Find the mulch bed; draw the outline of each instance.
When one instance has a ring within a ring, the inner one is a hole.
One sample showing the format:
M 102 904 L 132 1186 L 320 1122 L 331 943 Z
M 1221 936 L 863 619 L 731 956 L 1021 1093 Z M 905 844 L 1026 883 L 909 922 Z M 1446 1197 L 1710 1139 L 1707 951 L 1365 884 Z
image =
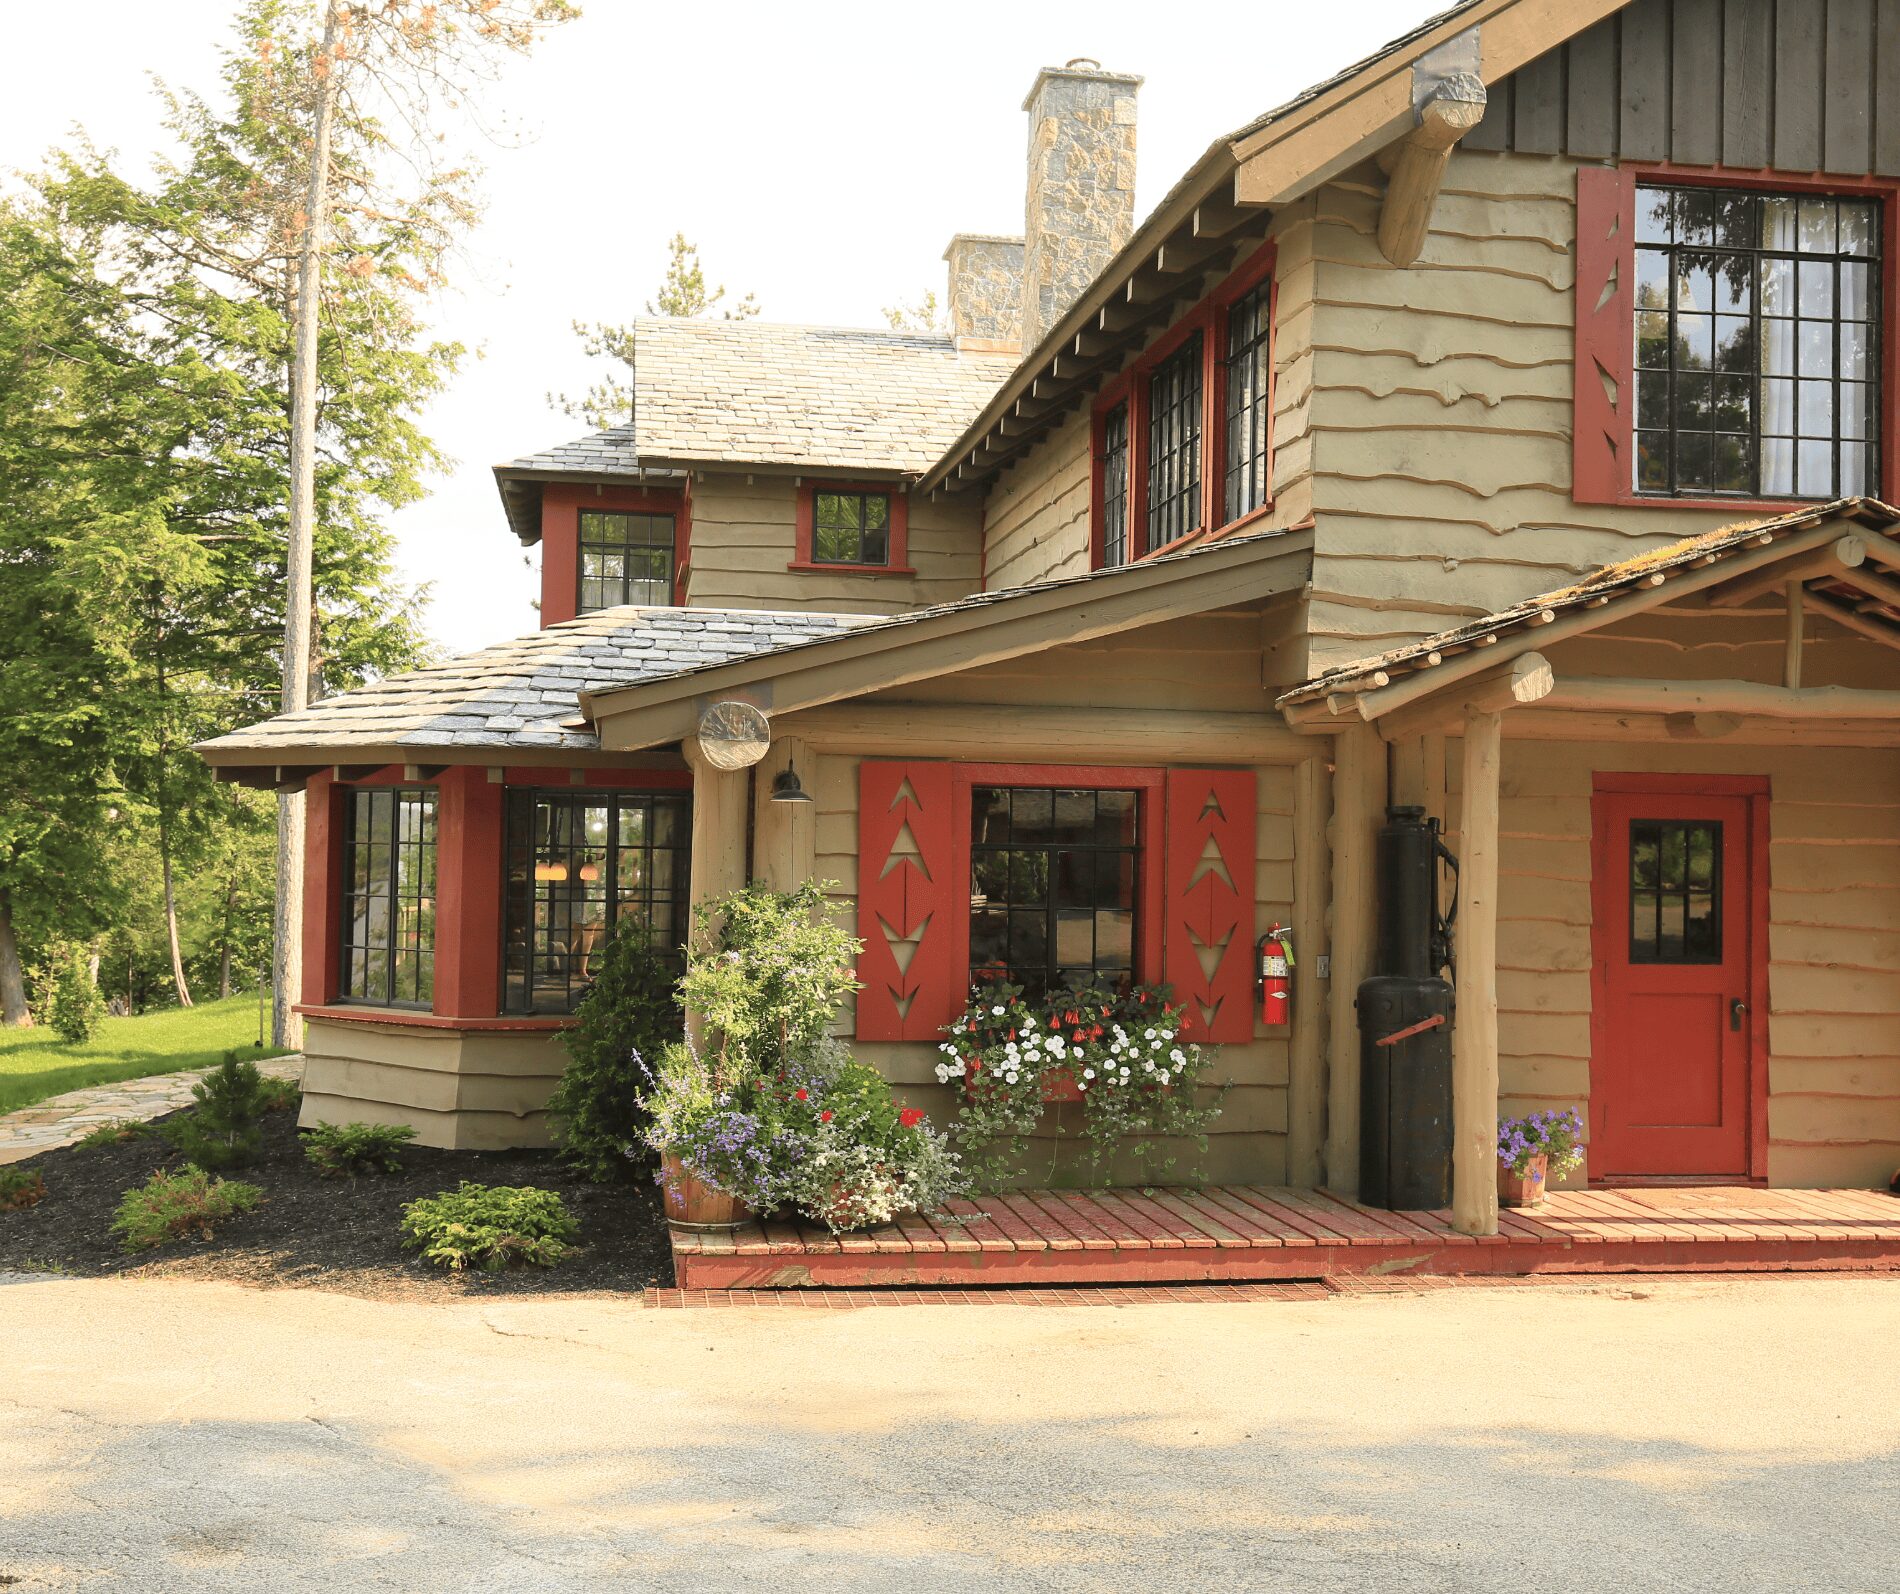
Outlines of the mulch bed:
M 672 1287 L 674 1279 L 667 1233 L 655 1189 L 648 1182 L 606 1186 L 589 1183 L 545 1151 L 465 1152 L 407 1147 L 399 1174 L 321 1180 L 304 1156 L 291 1112 L 273 1112 L 265 1119 L 263 1155 L 255 1165 L 225 1175 L 260 1186 L 265 1198 L 259 1208 L 226 1221 L 209 1240 L 181 1240 L 128 1256 L 109 1229 L 121 1196 L 160 1168 L 182 1166 L 160 1135 L 92 1148 L 68 1147 L 19 1164 L 41 1172 L 48 1195 L 33 1208 L 0 1212 L 0 1270 L 221 1280 L 270 1287 L 318 1287 L 371 1299 L 449 1299 L 523 1295 L 627 1293 L 637 1305 L 647 1286 Z M 462 1179 L 497 1185 L 529 1185 L 558 1191 L 582 1227 L 576 1250 L 557 1267 L 453 1274 L 425 1265 L 401 1246 L 399 1220 L 405 1203 L 455 1186 Z

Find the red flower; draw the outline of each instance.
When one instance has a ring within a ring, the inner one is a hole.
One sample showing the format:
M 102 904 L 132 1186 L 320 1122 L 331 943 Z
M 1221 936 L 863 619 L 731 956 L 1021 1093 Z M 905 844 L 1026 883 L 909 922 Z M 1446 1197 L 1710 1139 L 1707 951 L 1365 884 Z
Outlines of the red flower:
M 826 1109 L 819 1114 L 821 1123 L 828 1123 L 832 1120 L 834 1115 L 832 1110 Z
M 808 1093 L 806 1089 L 802 1087 L 793 1092 L 796 1100 L 803 1101 L 808 1100 Z
M 923 1110 L 915 1108 L 905 1108 L 900 1111 L 900 1122 L 903 1127 L 908 1128 L 913 1127 L 926 1116 Z
M 1100 1039 L 1104 1033 L 1103 1027 L 1098 1023 L 1089 1030 L 1089 1039 Z
M 1007 1033 L 1007 1039 L 1010 1041 L 1016 1041 L 1018 1033 L 1016 1029 L 1012 1028 Z

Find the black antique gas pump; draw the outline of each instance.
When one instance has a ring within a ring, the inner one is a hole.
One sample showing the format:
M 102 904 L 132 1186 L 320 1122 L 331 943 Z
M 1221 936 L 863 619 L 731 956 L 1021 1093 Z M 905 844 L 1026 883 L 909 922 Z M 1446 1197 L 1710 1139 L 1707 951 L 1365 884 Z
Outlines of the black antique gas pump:
M 1450 1205 L 1453 1140 L 1451 1068 L 1452 986 L 1441 974 L 1450 964 L 1450 931 L 1456 911 L 1456 861 L 1440 840 L 1437 821 L 1427 819 L 1421 807 L 1392 806 L 1377 839 L 1379 927 L 1374 973 L 1359 985 L 1357 996 L 1362 1075 L 1360 1198 L 1368 1205 L 1390 1209 L 1438 1209 Z M 1450 866 L 1453 878 L 1451 907 L 1440 913 L 1440 863 Z

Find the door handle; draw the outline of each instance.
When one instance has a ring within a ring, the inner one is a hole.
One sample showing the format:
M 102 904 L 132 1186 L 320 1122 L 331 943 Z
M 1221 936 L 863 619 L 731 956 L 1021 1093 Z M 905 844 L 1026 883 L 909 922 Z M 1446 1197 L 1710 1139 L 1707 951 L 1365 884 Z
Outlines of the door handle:
M 1739 1032 L 1743 1027 L 1743 1021 L 1748 1009 L 1747 1001 L 1739 998 L 1730 1000 L 1729 1009 L 1730 1028 L 1732 1032 Z

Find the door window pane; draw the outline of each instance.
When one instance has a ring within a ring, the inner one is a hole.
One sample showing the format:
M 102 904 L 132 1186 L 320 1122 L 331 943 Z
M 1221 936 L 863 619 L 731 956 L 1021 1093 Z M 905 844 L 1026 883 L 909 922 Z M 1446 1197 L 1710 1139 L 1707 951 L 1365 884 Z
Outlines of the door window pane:
M 1720 964 L 1723 960 L 1721 910 L 1723 826 L 1719 821 L 1632 820 L 1629 833 L 1630 928 L 1629 962 L 1639 964 Z

